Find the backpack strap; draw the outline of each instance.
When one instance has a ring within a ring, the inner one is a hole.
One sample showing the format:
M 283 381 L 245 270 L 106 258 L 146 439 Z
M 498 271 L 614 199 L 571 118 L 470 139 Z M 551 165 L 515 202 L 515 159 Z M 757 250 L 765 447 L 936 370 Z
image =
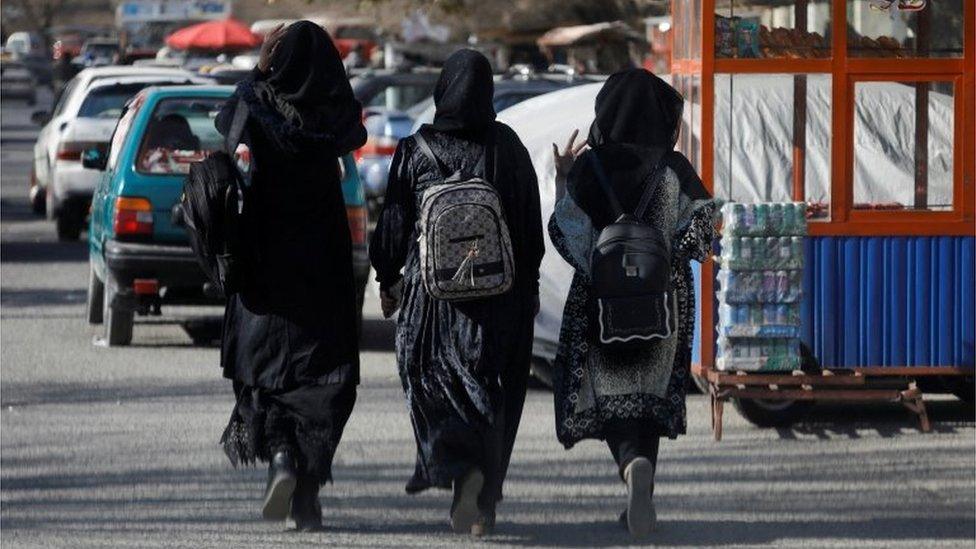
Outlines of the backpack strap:
M 422 131 L 418 131 L 414 134 L 414 138 L 421 151 L 430 161 L 434 163 L 443 178 L 447 178 L 450 174 L 446 174 L 443 166 L 434 153 L 428 142 L 422 134 Z
M 231 124 L 224 143 L 226 152 L 233 157 L 240 142 L 244 131 L 249 114 L 249 110 L 244 100 L 239 98 L 235 107 Z
M 659 185 L 661 179 L 660 175 L 661 168 L 664 162 L 664 158 L 667 154 L 666 152 L 658 161 L 650 173 L 650 180 L 646 186 L 634 214 L 636 218 L 643 219 L 653 194 L 656 189 Z
M 590 150 L 587 154 L 590 158 L 597 179 L 608 198 L 615 215 L 618 217 L 624 214 L 625 212 L 604 170 L 601 162 L 595 151 Z

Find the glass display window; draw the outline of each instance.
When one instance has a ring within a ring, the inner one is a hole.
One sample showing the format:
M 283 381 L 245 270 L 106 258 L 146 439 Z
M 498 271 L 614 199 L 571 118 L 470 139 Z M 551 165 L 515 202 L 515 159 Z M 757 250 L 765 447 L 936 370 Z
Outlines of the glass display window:
M 911 57 L 932 58 L 962 57 L 964 52 L 964 0 L 847 0 L 848 34 L 848 56 L 855 57 L 905 58 Z
M 954 194 L 954 131 L 956 126 L 955 91 L 953 82 L 859 81 L 854 84 L 853 101 L 853 211 L 878 210 L 918 210 L 941 211 L 952 210 Z
M 830 58 L 831 0 L 715 0 L 715 58 L 754 59 L 784 58 L 791 59 L 821 59 Z
M 799 189 L 811 206 L 807 216 L 817 219 L 827 219 L 830 213 L 831 133 L 831 75 L 824 74 L 716 74 L 715 78 L 714 155 L 714 194 L 722 199 L 746 203 L 793 201 Z

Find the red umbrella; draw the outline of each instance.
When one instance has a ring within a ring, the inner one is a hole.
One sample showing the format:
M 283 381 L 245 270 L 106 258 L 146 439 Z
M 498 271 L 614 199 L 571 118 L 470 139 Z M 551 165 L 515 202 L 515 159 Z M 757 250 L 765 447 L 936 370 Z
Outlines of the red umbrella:
M 240 50 L 253 48 L 261 44 L 262 40 L 261 36 L 252 33 L 248 27 L 233 18 L 196 24 L 176 31 L 166 38 L 166 44 L 172 48 L 186 50 Z

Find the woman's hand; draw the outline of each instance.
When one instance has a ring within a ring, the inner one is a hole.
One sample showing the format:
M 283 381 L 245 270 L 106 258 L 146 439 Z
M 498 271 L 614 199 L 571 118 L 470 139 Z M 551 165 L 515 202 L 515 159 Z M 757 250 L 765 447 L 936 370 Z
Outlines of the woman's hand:
M 284 23 L 277 26 L 266 35 L 262 44 L 257 65 L 258 70 L 266 74 L 270 68 L 271 58 L 278 43 L 286 30 Z
M 403 290 L 403 282 L 402 279 L 388 289 L 381 289 L 380 293 L 382 314 L 384 318 L 390 318 L 399 308 Z
M 554 156 L 556 195 L 557 199 L 563 195 L 567 177 L 576 159 L 583 151 L 587 144 L 585 140 L 576 145 L 575 141 L 579 133 L 577 128 L 570 137 L 564 149 L 561 152 L 555 143 L 552 144 Z

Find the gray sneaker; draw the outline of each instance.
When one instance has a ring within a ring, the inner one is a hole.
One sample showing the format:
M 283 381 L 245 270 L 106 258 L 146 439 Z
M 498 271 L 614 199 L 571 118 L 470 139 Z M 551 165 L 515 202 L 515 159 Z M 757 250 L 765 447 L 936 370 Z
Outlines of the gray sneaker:
M 653 503 L 652 492 L 654 470 L 653 466 L 647 458 L 639 457 L 631 461 L 627 466 L 624 472 L 624 477 L 628 491 L 628 504 L 626 512 L 626 520 L 628 530 L 632 536 L 639 539 L 647 537 L 655 525 L 656 519 L 656 511 Z
M 454 481 L 454 497 L 450 514 L 452 530 L 456 533 L 472 534 L 472 526 L 478 521 L 481 514 L 478 504 L 478 498 L 484 483 L 484 477 L 481 471 L 477 469 L 473 469 L 462 477 Z

